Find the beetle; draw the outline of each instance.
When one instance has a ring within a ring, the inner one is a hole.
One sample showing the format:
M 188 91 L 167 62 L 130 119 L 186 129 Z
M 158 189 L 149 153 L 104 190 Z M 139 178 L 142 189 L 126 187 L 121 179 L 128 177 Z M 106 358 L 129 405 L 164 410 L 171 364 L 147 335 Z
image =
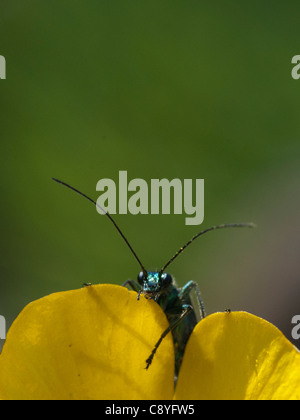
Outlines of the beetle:
M 137 281 L 132 280 L 128 280 L 122 285 L 125 287 L 129 286 L 133 290 L 137 292 L 137 301 L 142 294 L 147 299 L 153 299 L 163 310 L 168 320 L 169 324 L 168 328 L 163 332 L 146 361 L 146 369 L 149 368 L 158 349 L 164 338 L 172 331 L 175 353 L 175 379 L 177 378 L 187 342 L 194 328 L 205 316 L 205 310 L 204 306 L 197 283 L 192 280 L 179 289 L 174 279 L 170 274 L 165 271 L 168 266 L 195 240 L 199 237 L 211 231 L 225 228 L 254 227 L 254 223 L 245 223 L 223 224 L 214 226 L 201 231 L 194 236 L 174 254 L 172 258 L 158 271 L 147 271 L 127 239 L 110 214 L 91 198 L 68 184 L 55 178 L 51 178 L 56 182 L 68 188 L 87 199 L 100 209 L 109 219 L 113 224 L 127 245 L 140 266 L 141 270 L 137 277 Z

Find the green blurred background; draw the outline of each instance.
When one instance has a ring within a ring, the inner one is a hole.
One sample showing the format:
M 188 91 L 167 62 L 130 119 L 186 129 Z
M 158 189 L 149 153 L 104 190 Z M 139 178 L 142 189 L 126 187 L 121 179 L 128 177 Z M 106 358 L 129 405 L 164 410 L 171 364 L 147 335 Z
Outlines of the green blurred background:
M 149 182 L 153 178 L 205 178 L 205 222 L 200 226 L 185 226 L 185 215 L 117 215 L 116 220 L 148 269 L 159 268 L 188 240 L 201 229 L 220 223 L 255 221 L 259 228 L 216 231 L 200 239 L 169 267 L 180 286 L 193 278 L 199 284 L 208 313 L 227 309 L 249 311 L 274 323 L 291 339 L 291 317 L 300 313 L 299 294 L 299 151 L 300 129 L 299 106 L 300 82 L 291 78 L 291 58 L 299 53 L 299 27 L 300 5 L 295 1 L 255 1 L 244 3 L 236 1 L 156 0 L 147 1 L 93 0 L 19 1 L 1 1 L 0 10 L 0 52 L 7 60 L 7 80 L 0 80 L 1 177 L 0 314 L 6 316 L 8 327 L 26 304 L 47 294 L 80 287 L 85 282 L 122 284 L 127 278 L 136 278 L 139 267 L 110 222 L 98 214 L 88 202 L 50 180 L 58 177 L 97 199 L 96 182 L 102 178 L 118 179 L 118 170 L 127 170 L 129 179 L 142 178 Z

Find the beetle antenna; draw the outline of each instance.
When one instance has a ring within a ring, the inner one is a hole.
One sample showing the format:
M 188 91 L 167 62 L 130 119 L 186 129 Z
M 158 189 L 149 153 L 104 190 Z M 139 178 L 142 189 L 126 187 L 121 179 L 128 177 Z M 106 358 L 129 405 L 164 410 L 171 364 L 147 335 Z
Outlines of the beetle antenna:
M 195 240 L 200 236 L 207 233 L 208 232 L 218 229 L 227 228 L 234 228 L 247 227 L 251 228 L 256 227 L 256 225 L 252 223 L 238 223 L 234 224 L 224 224 L 211 227 L 204 230 L 195 235 L 193 238 L 177 251 L 175 255 L 166 263 L 160 271 L 161 275 L 165 270 L 182 252 Z
M 82 196 L 94 204 L 98 208 L 102 211 L 104 215 L 106 215 L 113 224 L 123 239 L 126 243 L 130 250 L 133 255 L 138 262 L 144 274 L 147 275 L 147 272 L 140 260 L 135 252 L 127 239 L 123 233 L 110 214 L 106 211 L 98 204 L 92 199 L 86 195 L 75 188 L 62 181 L 55 178 L 52 178 L 54 181 L 70 189 L 78 194 Z

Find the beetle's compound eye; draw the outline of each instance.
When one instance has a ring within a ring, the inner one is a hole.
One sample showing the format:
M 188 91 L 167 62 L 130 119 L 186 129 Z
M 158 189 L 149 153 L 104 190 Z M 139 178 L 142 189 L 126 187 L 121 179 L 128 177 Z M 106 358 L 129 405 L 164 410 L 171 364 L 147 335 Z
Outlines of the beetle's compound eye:
M 169 285 L 171 284 L 173 280 L 171 275 L 167 273 L 163 273 L 162 275 L 161 273 L 161 277 L 162 283 L 164 287 Z
M 141 271 L 138 275 L 137 280 L 140 285 L 143 285 L 143 283 L 145 280 L 145 275 L 143 271 Z

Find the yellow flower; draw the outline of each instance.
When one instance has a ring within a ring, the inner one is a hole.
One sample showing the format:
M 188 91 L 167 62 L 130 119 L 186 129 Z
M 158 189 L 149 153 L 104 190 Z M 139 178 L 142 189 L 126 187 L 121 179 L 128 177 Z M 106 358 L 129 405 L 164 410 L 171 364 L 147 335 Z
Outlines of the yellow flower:
M 145 362 L 161 334 L 168 325 L 167 320 L 159 306 L 155 302 L 144 299 L 137 301 L 135 293 L 119 286 L 109 285 L 97 285 L 78 290 L 53 294 L 28 305 L 17 318 L 9 331 L 0 359 L 0 399 L 174 399 L 300 399 L 300 354 L 284 336 L 275 327 L 263 320 L 247 313 L 220 313 L 209 316 L 198 324 L 188 342 L 176 388 L 174 393 L 174 352 L 171 333 L 164 339 L 149 369 L 145 370 Z

